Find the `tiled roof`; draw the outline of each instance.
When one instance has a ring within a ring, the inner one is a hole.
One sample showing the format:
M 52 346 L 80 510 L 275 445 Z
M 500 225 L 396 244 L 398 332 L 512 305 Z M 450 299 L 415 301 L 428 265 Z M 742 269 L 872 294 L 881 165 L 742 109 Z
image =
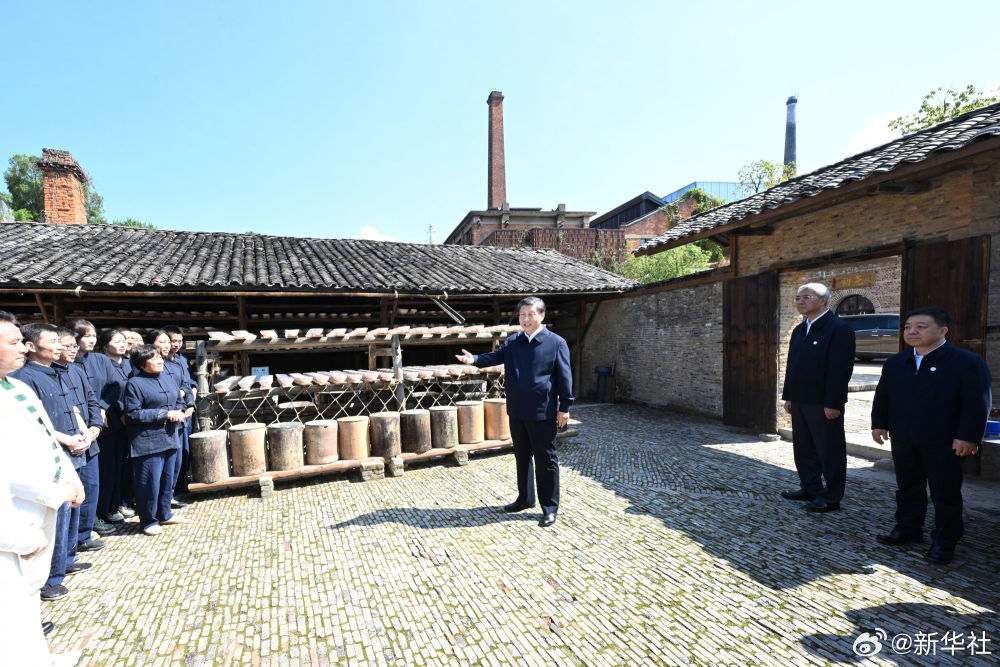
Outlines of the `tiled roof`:
M 984 138 L 1000 136 L 1000 102 L 959 116 L 951 120 L 914 133 L 833 164 L 788 180 L 764 191 L 691 217 L 634 251 L 637 255 L 648 254 L 659 246 L 666 246 L 690 236 L 741 221 L 745 218 L 873 176 L 890 172 L 902 166 L 920 162 L 940 152 L 957 150 Z
M 238 234 L 156 230 L 103 225 L 32 223 L 8 223 L 0 225 L 0 286 L 227 289 L 232 290 L 315 290 L 337 292 L 463 293 L 488 294 L 574 293 L 623 291 L 636 285 L 633 281 L 547 249 L 412 244 L 350 239 L 318 239 Z

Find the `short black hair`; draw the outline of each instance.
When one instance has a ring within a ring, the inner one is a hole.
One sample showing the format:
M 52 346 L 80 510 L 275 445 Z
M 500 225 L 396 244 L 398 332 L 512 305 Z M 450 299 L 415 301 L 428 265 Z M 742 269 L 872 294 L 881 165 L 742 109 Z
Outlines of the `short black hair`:
M 183 330 L 179 326 L 171 324 L 163 325 L 160 330 L 167 333 L 169 335 L 183 335 Z
M 156 339 L 161 335 L 165 335 L 169 338 L 169 333 L 162 329 L 150 329 L 145 336 L 144 340 L 146 344 L 153 344 Z
M 65 328 L 72 330 L 77 339 L 87 335 L 88 331 L 93 330 L 96 336 L 97 331 L 96 327 L 88 320 L 81 318 L 68 319 L 64 324 Z
M 543 300 L 537 297 L 531 296 L 522 299 L 518 304 L 516 312 L 519 314 L 522 307 L 527 306 L 534 307 L 539 314 L 543 314 L 547 311 Z
M 903 320 L 904 324 L 910 317 L 920 315 L 925 315 L 930 317 L 935 320 L 936 324 L 940 327 L 951 327 L 951 316 L 945 310 L 931 306 L 926 306 L 913 309 L 906 314 Z
M 76 339 L 77 335 L 75 331 L 66 327 L 57 327 L 57 334 L 59 337 L 61 339 L 67 336 L 72 336 Z
M 49 332 L 58 334 L 59 328 L 52 324 L 48 323 L 30 323 L 20 326 L 21 333 L 25 343 L 31 343 L 37 345 L 43 332 Z
M 121 329 L 112 328 L 102 330 L 98 336 L 97 342 L 95 348 L 98 351 L 103 353 L 114 336 L 122 333 Z
M 4 321 L 12 324 L 19 327 L 20 325 L 15 315 L 7 311 L 0 310 L 0 321 Z
M 129 357 L 130 361 L 135 369 L 142 370 L 148 361 L 160 355 L 155 346 L 149 344 L 145 344 L 134 347 L 131 351 Z

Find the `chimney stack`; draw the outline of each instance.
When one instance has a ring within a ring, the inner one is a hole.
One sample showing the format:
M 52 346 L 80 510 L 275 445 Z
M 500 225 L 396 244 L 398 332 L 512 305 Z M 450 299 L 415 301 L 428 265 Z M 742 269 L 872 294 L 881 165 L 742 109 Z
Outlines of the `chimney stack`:
M 796 114 L 797 96 L 793 95 L 786 100 L 786 126 L 784 152 L 784 157 L 783 162 L 786 167 L 791 167 L 788 171 L 788 176 L 794 176 L 797 170 L 796 161 Z
M 37 162 L 43 173 L 45 221 L 60 224 L 83 224 L 87 223 L 86 210 L 86 199 L 83 185 L 90 182 L 88 176 L 68 151 L 43 148 L 42 159 Z
M 499 209 L 506 203 L 505 166 L 504 147 L 502 93 L 494 90 L 489 96 L 487 102 L 489 107 L 488 136 L 488 209 Z

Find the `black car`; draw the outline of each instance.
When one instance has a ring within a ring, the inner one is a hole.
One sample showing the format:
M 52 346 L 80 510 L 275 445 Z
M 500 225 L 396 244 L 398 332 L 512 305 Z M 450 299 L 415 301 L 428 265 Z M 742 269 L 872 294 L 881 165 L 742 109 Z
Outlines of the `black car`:
M 900 319 L 898 314 L 882 313 L 878 314 L 850 315 L 840 317 L 854 329 L 856 341 L 856 358 L 864 360 L 889 357 L 899 351 Z

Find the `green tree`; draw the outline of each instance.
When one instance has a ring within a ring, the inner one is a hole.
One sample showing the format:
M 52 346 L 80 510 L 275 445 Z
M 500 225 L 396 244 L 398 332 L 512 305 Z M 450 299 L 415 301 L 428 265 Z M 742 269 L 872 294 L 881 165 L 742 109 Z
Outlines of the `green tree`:
M 675 226 L 680 220 L 680 210 L 677 203 L 686 200 L 695 200 L 697 204 L 691 215 L 700 214 L 724 204 L 724 200 L 710 194 L 699 188 L 692 188 L 681 195 L 675 200 L 662 208 L 670 220 L 670 227 Z M 696 245 L 709 253 L 711 262 L 718 263 L 723 259 L 723 250 L 715 241 L 705 239 L 695 242 Z
M 917 113 L 901 115 L 887 124 L 890 129 L 905 135 L 927 128 L 965 113 L 998 102 L 998 96 L 987 97 L 982 91 L 978 91 L 970 84 L 963 90 L 957 91 L 950 88 L 946 90 L 941 86 L 929 92 L 924 98 Z
M 689 244 L 661 252 L 657 254 L 630 258 L 625 262 L 623 273 L 627 277 L 643 283 L 655 282 L 678 277 L 710 268 L 711 260 L 711 253 L 693 244 Z
M 118 226 L 138 228 L 155 229 L 154 225 L 130 218 L 127 218 L 123 220 L 113 220 L 110 224 Z
M 790 178 L 795 175 L 795 164 L 791 163 L 786 165 L 766 160 L 759 160 L 745 165 L 738 171 L 738 179 L 745 195 L 751 195 L 768 189 Z
M 9 159 L 9 168 L 3 173 L 9 195 L 4 193 L 4 198 L 14 213 L 15 220 L 22 221 L 44 221 L 44 198 L 42 173 L 37 163 L 39 158 L 35 156 L 16 154 Z

